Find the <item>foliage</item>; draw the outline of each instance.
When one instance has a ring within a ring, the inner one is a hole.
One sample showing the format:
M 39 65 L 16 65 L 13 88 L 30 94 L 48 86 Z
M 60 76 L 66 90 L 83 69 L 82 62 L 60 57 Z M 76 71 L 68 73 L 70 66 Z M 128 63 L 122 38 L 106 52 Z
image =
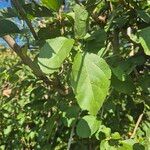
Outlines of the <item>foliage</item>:
M 60 0 L 49 0 L 33 1 L 29 2 L 23 1 L 18 4 L 12 0 L 14 6 L 0 11 L 0 35 L 10 44 L 4 36 L 10 34 L 14 37 L 19 36 L 22 41 L 26 44 L 22 47 L 10 47 L 15 51 L 7 50 L 0 50 L 0 83 L 1 87 L 0 94 L 0 125 L 1 129 L 0 136 L 0 149 L 5 150 L 14 149 L 25 149 L 29 150 L 33 149 L 48 150 L 75 149 L 91 150 L 95 149 L 106 150 L 150 150 L 150 80 L 149 65 L 150 45 L 150 4 L 149 0 L 138 1 L 136 0 L 95 0 L 71 1 L 67 4 Z M 14 17 L 16 17 L 24 22 L 22 27 L 18 27 Z

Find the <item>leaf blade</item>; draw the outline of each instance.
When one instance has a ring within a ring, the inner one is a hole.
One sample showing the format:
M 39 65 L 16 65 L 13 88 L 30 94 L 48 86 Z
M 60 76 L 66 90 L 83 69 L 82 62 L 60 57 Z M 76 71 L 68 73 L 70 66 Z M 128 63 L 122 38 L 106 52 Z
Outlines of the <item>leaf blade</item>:
M 73 39 L 68 39 L 64 37 L 59 37 L 57 38 L 46 40 L 46 42 L 41 49 L 39 55 L 38 59 L 38 63 L 42 71 L 47 74 L 51 74 L 58 70 L 61 65 L 66 57 L 68 56 L 70 51 L 71 51 L 72 47 L 73 47 L 74 41 Z
M 72 83 L 71 84 L 72 86 L 77 99 L 77 101 L 80 106 L 83 110 L 88 110 L 92 115 L 96 115 L 98 111 L 102 105 L 107 94 L 109 88 L 110 82 L 109 80 L 111 76 L 111 72 L 108 65 L 107 64 L 103 59 L 98 56 L 94 54 L 89 54 L 87 53 L 82 56 L 79 52 L 75 58 L 74 63 L 72 69 L 71 79 Z
M 150 33 L 150 27 L 146 27 L 148 28 L 145 28 L 139 31 L 139 39 L 142 46 L 146 55 L 150 55 L 150 41 L 149 43 L 150 39 L 150 35 L 149 37 Z
M 20 33 L 20 31 L 16 24 L 11 21 L 6 19 L 2 19 L 1 21 L 0 19 L 0 29 L 2 29 L 0 32 L 0 37 L 1 37 L 8 34 Z
M 87 31 L 87 27 L 88 13 L 86 9 L 84 7 L 77 4 L 76 4 L 74 8 L 75 15 L 74 26 L 75 37 L 79 39 L 81 39 L 86 35 Z

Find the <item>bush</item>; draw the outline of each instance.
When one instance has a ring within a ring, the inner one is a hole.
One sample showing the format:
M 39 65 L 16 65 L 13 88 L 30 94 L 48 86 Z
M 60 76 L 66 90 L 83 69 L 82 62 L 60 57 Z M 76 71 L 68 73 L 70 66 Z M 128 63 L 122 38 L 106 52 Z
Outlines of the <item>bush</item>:
M 142 1 L 113 0 L 101 1 L 102 0 L 71 1 L 67 4 L 59 0 L 42 0 L 39 2 L 32 1 L 27 3 L 24 1 L 12 0 L 13 7 L 0 10 L 0 35 L 8 44 L 14 52 L 9 52 L 12 50 L 2 50 L 0 56 L 0 83 L 1 87 L 0 102 L 0 124 L 1 128 L 0 137 L 0 149 L 24 149 L 29 150 L 33 149 L 48 150 L 75 149 L 91 150 L 95 149 L 106 150 L 149 150 L 150 142 L 150 103 L 149 99 L 150 81 L 149 66 L 150 44 L 150 5 L 148 0 Z M 18 22 L 23 20 L 23 24 L 18 27 L 15 21 L 17 16 Z M 21 47 L 13 40 L 17 37 L 19 44 L 26 43 Z

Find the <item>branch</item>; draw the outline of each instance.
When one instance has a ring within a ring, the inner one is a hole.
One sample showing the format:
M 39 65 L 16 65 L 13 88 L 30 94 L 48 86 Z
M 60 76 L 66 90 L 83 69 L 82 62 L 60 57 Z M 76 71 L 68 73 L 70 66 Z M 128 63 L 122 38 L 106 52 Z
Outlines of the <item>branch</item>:
M 26 15 L 26 13 L 24 9 L 20 4 L 18 1 L 19 0 L 12 0 L 12 2 L 22 17 L 22 19 L 23 17 L 26 22 L 32 34 L 36 41 L 38 38 L 38 37 L 33 27 L 32 26 L 31 22 L 29 20 Z
M 118 53 L 119 47 L 119 29 L 114 29 L 112 36 L 113 36 L 112 40 L 112 44 L 114 53 Z
M 70 137 L 69 138 L 67 146 L 67 150 L 71 150 L 70 149 L 72 143 L 72 140 L 74 135 L 74 131 L 76 126 L 77 121 L 79 118 L 81 114 L 81 112 L 79 112 L 78 116 L 77 116 L 71 129 Z
M 135 135 L 139 125 L 141 121 L 144 114 L 142 113 L 139 117 L 137 121 L 133 132 L 130 138 L 134 138 Z
M 72 126 L 70 135 L 67 147 L 67 150 L 71 150 L 70 149 L 72 143 L 72 139 L 73 137 L 76 124 L 76 123 Z
M 3 38 L 13 51 L 20 57 L 24 64 L 28 66 L 33 72 L 34 75 L 42 80 L 47 84 L 50 85 L 52 83 L 40 69 L 38 65 L 33 61 L 28 56 L 24 54 L 23 53 L 21 48 L 10 35 L 6 35 L 4 36 L 3 37 Z
M 41 70 L 37 63 L 36 63 L 33 61 L 32 61 L 30 57 L 23 53 L 21 48 L 10 35 L 6 35 L 4 36 L 3 37 L 3 38 L 13 51 L 21 58 L 22 62 L 30 68 L 35 76 L 40 79 L 49 86 L 51 86 L 51 88 L 56 90 L 57 92 L 58 90 L 58 93 L 64 96 L 68 94 L 68 90 L 65 89 L 61 87 L 62 86 L 58 84 L 57 81 L 50 81 L 47 77 Z

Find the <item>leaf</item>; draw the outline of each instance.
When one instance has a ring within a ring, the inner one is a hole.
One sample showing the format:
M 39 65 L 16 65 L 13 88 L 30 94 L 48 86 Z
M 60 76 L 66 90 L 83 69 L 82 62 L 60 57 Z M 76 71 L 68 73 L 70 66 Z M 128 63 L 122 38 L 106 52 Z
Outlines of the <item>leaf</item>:
M 15 83 L 19 80 L 19 76 L 16 74 L 10 74 L 9 78 L 8 79 L 10 83 Z
M 149 23 L 150 23 L 150 13 L 147 12 L 143 10 L 137 10 L 138 15 L 144 22 Z
M 64 125 L 64 126 L 69 127 L 71 127 L 73 124 L 75 120 L 76 119 L 72 118 L 62 117 L 61 120 Z
M 84 138 L 91 136 L 98 130 L 101 122 L 100 121 L 95 118 L 97 117 L 90 115 L 86 115 L 88 116 L 85 116 L 78 122 L 76 131 L 77 131 L 78 136 Z M 82 129 L 83 127 L 85 131 L 86 130 L 84 133 Z
M 144 92 L 146 93 L 150 93 L 150 75 L 148 73 L 144 73 L 144 75 L 139 77 L 139 84 Z
M 124 81 L 125 81 L 126 75 L 123 69 L 119 66 L 118 66 L 114 68 L 111 68 L 113 73 L 119 80 Z
M 87 0 L 87 5 L 89 5 L 89 6 L 93 5 L 98 1 L 96 0 Z
M 9 18 L 13 17 L 17 17 L 17 11 L 16 13 L 15 9 L 13 9 L 9 7 L 5 9 L 0 9 L 0 19 Z
M 91 134 L 90 127 L 89 127 L 87 122 L 83 119 L 80 119 L 77 125 L 76 130 L 78 136 L 84 138 L 86 138 L 90 136 Z
M 38 111 L 42 111 L 44 108 L 44 101 L 40 100 L 42 101 L 38 100 L 39 101 L 35 100 L 25 105 L 25 108 L 32 108 L 32 110 Z
M 87 110 L 91 113 L 90 114 L 96 115 L 103 103 L 109 89 L 110 82 L 109 80 L 111 76 L 111 72 L 108 65 L 107 64 L 103 59 L 98 56 L 94 54 L 85 53 L 83 56 L 81 53 L 78 53 L 75 58 L 73 64 L 71 76 L 71 84 L 77 99 L 77 101 L 80 106 L 83 110 Z
M 51 9 L 50 11 L 47 7 L 41 6 L 35 3 L 28 3 L 30 4 L 23 5 L 23 9 L 24 8 L 27 15 L 27 16 L 38 17 L 48 17 L 53 15 Z
M 123 145 L 119 148 L 117 149 L 119 150 L 133 150 L 133 146 L 135 143 L 135 141 L 131 139 L 127 139 L 129 140 L 126 140 L 119 142 Z
M 12 130 L 12 125 L 8 125 L 10 126 L 7 126 L 6 130 L 5 128 L 4 131 L 3 130 L 4 134 L 4 135 L 8 135 Z
M 99 128 L 98 132 L 97 133 L 103 132 L 105 135 L 105 137 L 110 138 L 111 133 L 111 129 L 110 128 L 103 125 L 102 124 Z
M 3 19 L 1 20 L 0 21 L 0 29 L 3 29 L 1 30 L 0 31 L 0 37 L 5 36 L 3 35 L 18 33 L 20 32 L 19 27 L 18 29 L 17 25 L 15 25 L 12 21 L 4 19 Z
M 127 58 L 125 61 L 120 62 L 120 64 L 118 65 L 121 69 L 122 67 L 122 69 L 125 73 L 129 75 L 137 66 L 139 66 L 143 65 L 146 61 L 145 57 L 141 55 L 137 56 L 139 55 L 136 56 L 135 54 L 135 56 Z
M 89 126 L 91 131 L 91 135 L 92 135 L 98 130 L 101 123 L 100 121 L 95 118 L 97 117 L 90 115 L 86 115 L 88 116 L 84 116 L 83 119 L 87 122 Z
M 74 8 L 75 16 L 74 27 L 75 37 L 79 39 L 81 39 L 86 35 L 87 31 L 87 25 L 88 17 L 88 13 L 84 6 L 83 6 L 76 4 Z
M 112 146 L 110 145 L 108 140 L 102 140 L 100 144 L 100 150 L 118 150 L 118 148 L 114 146 Z
M 139 35 L 139 39 L 142 46 L 146 55 L 150 55 L 150 35 L 149 37 L 150 33 L 150 27 L 145 27 L 147 28 L 141 29 L 142 30 L 138 31 Z
M 41 39 L 48 39 L 57 37 L 61 35 L 60 28 L 60 27 L 56 25 L 54 26 L 55 25 L 51 26 L 53 25 L 49 26 L 51 25 L 48 26 L 43 28 L 40 28 L 39 32 L 38 30 L 38 37 Z
M 21 6 L 24 8 L 24 9 L 26 13 L 26 14 L 29 18 L 38 17 L 48 17 L 53 15 L 51 10 L 50 10 L 47 8 L 43 6 L 41 6 L 36 3 L 29 3 Z M 18 14 L 14 8 L 8 7 L 8 8 L 0 10 L 0 18 L 6 18 L 17 17 L 18 15 Z
M 92 51 L 90 52 L 96 53 L 102 48 L 105 46 L 106 36 L 106 32 L 103 30 L 98 30 L 94 32 L 90 37 L 86 39 L 86 50 L 88 51 Z
M 119 80 L 124 81 L 125 81 L 127 76 L 132 73 L 137 66 L 139 66 L 143 65 L 146 61 L 145 57 L 141 55 L 142 56 L 137 56 L 139 55 L 131 57 L 130 57 L 125 60 L 121 61 L 116 67 L 113 67 L 111 68 L 113 73 Z
M 130 16 L 126 14 L 122 14 L 124 15 L 120 17 L 117 17 L 113 20 L 114 28 L 120 28 L 124 27 L 127 23 L 129 17 Z
M 135 87 L 133 80 L 129 77 L 131 76 L 127 76 L 125 81 L 121 81 L 118 79 L 116 78 L 118 77 L 112 76 L 112 85 L 116 91 L 126 94 L 130 95 L 131 94 L 136 90 Z
M 47 140 L 48 139 L 52 136 L 52 134 L 55 130 L 57 118 L 58 118 L 58 114 L 56 113 L 57 114 L 53 114 L 48 120 L 47 124 L 45 126 L 46 131 L 48 134 Z
M 78 115 L 80 110 L 79 106 L 75 105 L 70 107 L 66 110 L 66 117 L 69 118 L 77 118 Z
M 38 59 L 38 63 L 42 71 L 47 74 L 51 74 L 58 70 L 61 65 L 65 59 L 69 54 L 73 46 L 74 42 L 74 40 L 72 39 L 68 39 L 64 37 L 59 37 L 57 38 L 46 40 L 46 42 L 41 49 L 39 55 Z
M 102 3 L 102 1 L 99 1 L 99 0 L 87 0 L 87 2 L 86 2 L 86 8 L 87 8 L 88 12 L 92 13 L 94 9 L 97 10 L 97 7 L 96 7 L 99 3 Z M 96 8 L 96 9 L 95 8 Z
M 139 143 L 135 143 L 133 146 L 133 150 L 146 150 L 146 148 L 145 143 L 143 147 L 143 145 Z
M 42 0 L 42 2 L 43 6 L 44 6 L 55 11 L 58 11 L 62 3 L 62 0 Z
M 118 132 L 114 132 L 116 133 L 111 134 L 111 138 L 114 139 L 120 139 L 121 137 L 119 133 Z

